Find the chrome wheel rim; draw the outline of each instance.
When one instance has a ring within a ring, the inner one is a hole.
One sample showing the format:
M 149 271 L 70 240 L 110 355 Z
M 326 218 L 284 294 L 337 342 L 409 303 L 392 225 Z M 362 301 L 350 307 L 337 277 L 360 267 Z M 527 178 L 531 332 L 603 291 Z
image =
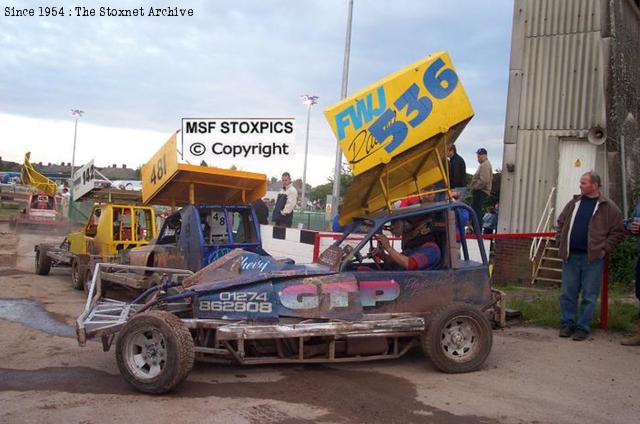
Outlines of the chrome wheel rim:
M 165 339 L 161 333 L 153 329 L 136 332 L 127 339 L 126 358 L 127 366 L 136 377 L 141 380 L 151 379 L 157 377 L 164 369 L 166 365 L 167 351 Z
M 474 357 L 478 350 L 480 342 L 479 326 L 476 320 L 467 316 L 456 316 L 448 321 L 441 332 L 440 343 L 443 352 L 447 358 L 456 362 L 465 362 Z

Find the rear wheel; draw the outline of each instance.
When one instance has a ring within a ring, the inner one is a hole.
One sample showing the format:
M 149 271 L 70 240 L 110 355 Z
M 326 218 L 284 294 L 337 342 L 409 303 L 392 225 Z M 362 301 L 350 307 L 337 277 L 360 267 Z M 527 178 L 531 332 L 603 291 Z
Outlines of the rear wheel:
M 50 271 L 51 267 L 51 259 L 47 256 L 47 252 L 48 248 L 45 246 L 41 245 L 36 249 L 35 256 L 35 270 L 38 275 L 48 275 Z
M 481 367 L 490 353 L 492 345 L 492 331 L 491 324 L 486 316 L 479 310 L 471 306 L 463 304 L 452 304 L 441 309 L 434 314 L 422 339 L 423 350 L 437 368 L 445 373 L 458 373 L 475 371 Z
M 116 346 L 116 357 L 119 370 L 124 379 L 136 389 L 144 393 L 159 394 L 170 391 L 184 380 L 193 367 L 194 357 L 194 346 L 192 337 L 189 331 L 176 316 L 165 311 L 150 311 L 135 316 L 121 329 Z
M 71 266 L 71 275 L 73 288 L 77 290 L 83 290 L 84 287 L 83 274 L 78 261 L 74 259 Z

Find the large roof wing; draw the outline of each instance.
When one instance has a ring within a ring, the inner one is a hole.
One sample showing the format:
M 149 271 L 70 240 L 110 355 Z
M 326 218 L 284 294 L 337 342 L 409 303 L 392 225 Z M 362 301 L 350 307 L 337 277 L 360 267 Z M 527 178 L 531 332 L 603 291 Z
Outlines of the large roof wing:
M 352 217 L 366 215 L 382 209 L 391 209 L 394 202 L 417 194 L 429 186 L 436 186 L 435 192 L 444 191 L 451 196 L 446 158 L 448 146 L 453 144 L 474 113 L 470 103 L 447 53 L 438 52 L 399 71 L 360 91 L 326 110 L 325 115 L 354 174 L 353 182 L 344 199 L 340 220 L 341 225 L 348 222 Z
M 189 204 L 209 204 L 213 203 L 223 205 L 242 203 L 250 203 L 263 197 L 267 188 L 267 178 L 265 174 L 203 166 L 192 165 L 178 162 L 176 132 L 170 138 L 151 159 L 142 168 L 142 197 L 145 204 L 176 206 L 183 206 Z

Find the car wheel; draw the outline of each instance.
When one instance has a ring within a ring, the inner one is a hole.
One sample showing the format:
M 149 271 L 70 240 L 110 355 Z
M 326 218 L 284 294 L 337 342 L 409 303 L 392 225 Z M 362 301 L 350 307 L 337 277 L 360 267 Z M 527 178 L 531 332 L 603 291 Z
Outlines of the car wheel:
M 35 253 L 35 270 L 38 275 L 48 275 L 50 271 L 51 267 L 51 259 L 47 255 L 47 247 L 42 245 L 38 247 Z
M 116 348 L 116 357 L 119 370 L 124 379 L 136 389 L 144 393 L 159 394 L 170 391 L 184 380 L 193 367 L 194 357 L 194 344 L 190 332 L 176 316 L 164 311 L 150 311 L 135 316 L 123 327 L 118 337 Z
M 77 260 L 73 260 L 71 266 L 71 273 L 72 285 L 74 289 L 79 290 L 83 290 L 84 286 L 84 282 L 83 279 L 84 275 L 82 275 L 81 271 L 80 266 Z
M 483 364 L 491 351 L 492 343 L 492 332 L 491 325 L 487 317 L 476 308 L 463 304 L 451 304 L 434 313 L 422 338 L 422 346 L 425 354 L 439 370 L 448 373 L 460 373 L 478 370 Z

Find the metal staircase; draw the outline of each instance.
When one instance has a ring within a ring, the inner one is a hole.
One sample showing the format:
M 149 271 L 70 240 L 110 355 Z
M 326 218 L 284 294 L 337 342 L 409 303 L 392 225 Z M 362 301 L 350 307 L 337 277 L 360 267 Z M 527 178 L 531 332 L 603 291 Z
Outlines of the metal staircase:
M 538 282 L 542 282 L 561 283 L 562 273 L 562 260 L 559 255 L 559 251 L 556 241 L 554 237 L 537 237 L 533 239 L 530 250 L 530 260 L 532 263 L 532 275 L 531 284 Z M 555 192 L 555 187 L 553 187 L 549 195 L 544 211 L 536 229 L 536 233 L 549 232 L 552 230 L 552 220 L 554 209 L 551 205 L 551 201 Z
M 531 284 L 541 281 L 557 283 L 561 283 L 562 271 L 562 260 L 559 256 L 555 238 L 551 237 L 544 239 L 543 243 L 544 245 L 541 255 L 534 259 L 533 263 Z

